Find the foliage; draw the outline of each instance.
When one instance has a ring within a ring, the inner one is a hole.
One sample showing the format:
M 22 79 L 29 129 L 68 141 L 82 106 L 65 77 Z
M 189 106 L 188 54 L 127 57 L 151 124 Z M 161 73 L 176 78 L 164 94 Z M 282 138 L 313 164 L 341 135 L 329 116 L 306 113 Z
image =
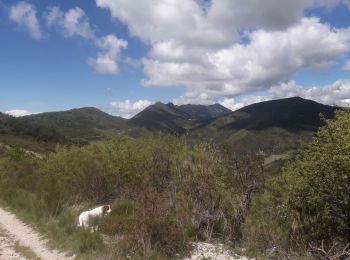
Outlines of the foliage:
M 345 242 L 349 242 L 350 232 L 350 198 L 349 194 L 350 176 L 350 110 L 337 111 L 335 120 L 326 120 L 327 124 L 318 132 L 312 143 L 300 151 L 284 168 L 284 179 L 287 184 L 284 205 L 288 213 L 292 214 L 292 220 L 294 223 L 294 232 L 301 233 L 309 240 L 316 241 L 324 240 L 330 242 L 335 240 L 339 240 Z
M 297 255 L 297 259 L 304 257 L 310 257 L 310 253 L 317 258 L 320 254 L 337 255 L 344 254 L 344 249 L 349 242 L 350 232 L 350 203 L 349 189 L 350 171 L 350 110 L 336 111 L 336 118 L 332 120 L 325 120 L 325 124 L 314 137 L 313 141 L 302 148 L 281 166 L 277 165 L 269 169 L 268 177 L 260 192 L 254 195 L 251 209 L 242 228 L 243 238 L 241 242 L 253 255 L 260 254 L 266 254 L 266 249 L 274 248 L 275 252 L 283 252 L 293 259 L 292 254 Z
M 70 136 L 69 146 L 58 146 L 55 151 L 40 161 L 23 149 L 0 146 L 0 199 L 27 220 L 35 224 L 59 244 L 85 256 L 97 254 L 111 259 L 131 257 L 138 258 L 172 258 L 177 254 L 186 253 L 192 240 L 219 240 L 246 247 L 245 255 L 264 255 L 268 258 L 308 258 L 307 248 L 312 245 L 313 251 L 327 252 L 331 255 L 338 255 L 337 250 L 344 248 L 350 236 L 349 209 L 350 129 L 349 111 L 338 112 L 335 120 L 329 120 L 317 135 L 312 143 L 299 151 L 282 169 L 279 164 L 263 168 L 263 156 L 258 155 L 242 156 L 243 153 L 251 154 L 260 149 L 270 152 L 280 152 L 296 146 L 296 140 L 306 137 L 323 123 L 315 117 L 321 110 L 330 118 L 335 108 L 323 106 L 310 101 L 293 98 L 284 101 L 268 102 L 247 107 L 229 115 L 210 122 L 185 120 L 180 132 L 192 125 L 196 125 L 192 131 L 204 139 L 226 144 L 224 148 L 200 142 L 190 134 L 180 137 L 160 135 L 146 136 L 141 133 L 137 139 L 124 135 L 111 136 L 111 128 L 120 123 L 120 131 L 128 130 L 139 129 L 134 125 L 126 124 L 126 120 L 113 118 L 93 109 L 83 109 L 23 118 L 19 120 L 0 114 L 0 121 L 6 122 L 0 126 L 1 142 L 36 148 L 43 147 L 45 151 L 52 150 L 53 144 L 47 141 L 65 143 L 63 136 Z M 79 212 L 104 203 L 112 203 L 112 214 L 103 220 L 99 233 L 84 232 L 75 226 Z M 169 122 L 162 119 L 154 127 L 173 128 L 173 124 L 182 122 L 176 114 Z M 102 135 L 108 136 L 108 140 L 91 143 L 82 147 L 73 144 L 87 144 L 86 139 Z M 35 138 L 42 140 L 43 144 L 35 143 Z M 51 127 L 60 131 L 51 132 Z M 38 122 L 40 131 L 35 128 Z M 9 140 L 14 133 L 16 138 Z
M 249 209 L 251 195 L 260 184 L 263 178 L 260 158 L 254 157 L 239 160 L 228 151 L 221 151 L 214 147 L 203 143 L 189 143 L 186 139 L 169 136 L 151 136 L 135 139 L 121 134 L 107 141 L 96 142 L 84 147 L 57 147 L 57 151 L 41 161 L 18 149 L 10 149 L 0 162 L 0 197 L 9 205 L 28 214 L 29 218 L 43 226 L 45 231 L 58 242 L 65 245 L 78 252 L 83 252 L 89 249 L 103 250 L 99 236 L 78 232 L 76 228 L 76 217 L 80 209 L 95 205 L 108 203 L 112 204 L 113 213 L 102 224 L 101 232 L 109 236 L 118 245 L 118 255 L 132 254 L 144 258 L 157 252 L 164 256 L 171 257 L 178 253 L 184 253 L 188 248 L 188 241 L 197 239 L 204 240 L 218 239 L 236 241 L 241 237 L 240 229 Z

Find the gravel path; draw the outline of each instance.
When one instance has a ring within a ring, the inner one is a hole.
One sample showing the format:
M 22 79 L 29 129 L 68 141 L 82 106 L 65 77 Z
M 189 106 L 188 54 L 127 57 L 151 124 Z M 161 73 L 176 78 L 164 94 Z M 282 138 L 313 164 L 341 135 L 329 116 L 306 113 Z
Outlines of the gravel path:
M 15 247 L 17 241 L 20 246 L 29 248 L 38 258 L 46 260 L 59 260 L 74 259 L 74 257 L 69 257 L 65 254 L 56 250 L 49 249 L 47 245 L 47 241 L 30 227 L 26 225 L 21 221 L 17 219 L 15 215 L 1 208 L 0 209 L 0 230 L 4 230 L 0 234 L 0 259 L 26 259 L 18 252 L 16 252 Z
M 195 242 L 197 243 L 193 243 L 194 249 L 190 257 L 183 259 L 186 260 L 200 260 L 204 259 L 219 260 L 249 260 L 249 258 L 242 256 L 237 255 L 224 248 L 222 244 L 214 244 L 202 242 Z
M 0 258 L 1 260 L 4 259 L 4 260 L 11 259 L 24 260 L 26 259 L 19 251 L 18 253 L 15 247 L 16 247 L 16 242 L 8 233 L 1 229 L 0 230 Z

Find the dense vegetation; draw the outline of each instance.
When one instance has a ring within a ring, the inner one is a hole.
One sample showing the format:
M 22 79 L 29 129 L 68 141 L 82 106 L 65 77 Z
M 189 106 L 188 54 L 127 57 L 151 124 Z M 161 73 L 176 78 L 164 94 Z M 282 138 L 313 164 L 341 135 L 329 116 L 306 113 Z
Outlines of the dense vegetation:
M 74 250 L 84 252 L 101 247 L 102 243 L 99 236 L 91 237 L 89 233 L 79 232 L 76 228 L 76 217 L 80 209 L 106 202 L 113 204 L 113 214 L 104 221 L 102 232 L 110 237 L 112 241 L 102 253 L 121 257 L 127 254 L 149 257 L 155 254 L 170 257 L 178 253 L 186 253 L 190 241 L 198 239 L 202 240 L 219 239 L 226 241 L 238 241 L 241 236 L 240 228 L 249 210 L 251 195 L 263 180 L 262 161 L 260 157 L 237 160 L 228 152 L 222 152 L 206 144 L 189 144 L 186 140 L 173 137 L 150 137 L 135 139 L 125 136 L 118 136 L 108 141 L 95 143 L 85 147 L 58 148 L 57 152 L 42 160 L 33 158 L 19 149 L 14 149 L 4 152 L 1 163 L 0 196 L 9 205 L 27 215 L 60 243 L 65 244 Z
M 290 162 L 285 165 L 282 177 L 287 185 L 284 194 L 285 200 L 283 205 L 289 214 L 291 219 L 295 224 L 294 233 L 303 237 L 306 241 L 321 244 L 322 240 L 329 247 L 336 245 L 345 247 L 350 241 L 350 195 L 349 191 L 350 179 L 350 111 L 338 111 L 335 120 L 331 120 L 320 130 L 312 143 L 298 153 Z
M 254 197 L 251 210 L 243 229 L 244 244 L 254 250 L 260 251 L 275 246 L 278 252 L 292 259 L 293 253 L 297 260 L 305 251 L 317 258 L 328 259 L 350 259 L 350 250 L 349 246 L 350 240 L 350 195 L 349 191 L 350 171 L 350 110 L 337 111 L 335 120 L 326 120 L 326 125 L 320 129 L 313 141 L 301 149 L 283 165 L 281 175 L 278 171 L 268 177 L 264 189 Z
M 263 155 L 253 155 L 237 156 L 229 143 L 221 147 L 179 137 L 159 135 L 135 138 L 124 135 L 117 135 L 106 140 L 92 143 L 86 146 L 61 146 L 42 160 L 21 149 L 0 146 L 0 201 L 15 210 L 22 217 L 33 223 L 60 245 L 79 253 L 84 257 L 94 257 L 97 253 L 108 259 L 131 257 L 138 258 L 167 259 L 179 254 L 186 255 L 190 248 L 190 242 L 198 240 L 221 241 L 234 247 L 247 248 L 244 254 L 279 259 L 323 258 L 332 259 L 345 259 L 350 256 L 348 245 L 350 241 L 350 194 L 348 190 L 350 178 L 350 110 L 338 111 L 334 120 L 323 119 L 325 124 L 314 137 L 312 141 L 304 146 L 286 160 L 267 164 Z M 97 204 L 112 203 L 112 214 L 104 220 L 100 232 L 92 234 L 76 228 L 78 213 Z

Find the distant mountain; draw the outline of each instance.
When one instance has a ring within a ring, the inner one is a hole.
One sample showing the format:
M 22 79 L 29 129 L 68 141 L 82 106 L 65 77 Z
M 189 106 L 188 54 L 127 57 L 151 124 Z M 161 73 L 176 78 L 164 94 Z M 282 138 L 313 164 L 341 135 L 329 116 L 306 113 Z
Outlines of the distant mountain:
M 191 136 L 208 140 L 218 143 L 229 145 L 233 150 L 242 152 L 263 151 L 270 153 L 280 153 L 297 147 L 301 141 L 310 139 L 310 137 L 323 123 L 319 116 L 322 114 L 327 118 L 333 118 L 335 110 L 339 108 L 320 104 L 311 100 L 303 99 L 299 97 L 283 99 L 263 102 L 250 105 L 240 109 L 228 115 L 221 117 L 206 125 L 198 127 L 192 131 Z
M 69 111 L 43 113 L 15 118 L 1 113 L 0 120 L 1 124 L 0 133 L 10 135 L 14 135 L 33 138 L 39 141 L 45 141 L 65 143 L 84 142 L 103 138 L 105 134 L 113 132 L 128 131 L 133 129 L 133 126 L 129 125 L 126 119 L 110 115 L 101 111 L 96 108 L 86 107 L 86 108 L 67 110 Z
M 278 154 L 296 148 L 301 141 L 308 141 L 312 135 L 323 124 L 319 116 L 321 112 L 326 118 L 334 118 L 334 111 L 338 108 L 317 103 L 313 101 L 295 97 L 258 103 L 250 105 L 233 112 L 218 104 L 208 106 L 200 105 L 185 105 L 177 106 L 171 103 L 165 104 L 159 102 L 146 108 L 129 120 L 113 116 L 91 107 L 31 115 L 17 118 L 0 113 L 0 143 L 15 144 L 21 145 L 29 140 L 51 143 L 53 148 L 55 143 L 82 144 L 92 140 L 99 140 L 112 133 L 121 132 L 127 132 L 134 136 L 147 132 L 156 133 L 160 132 L 180 135 L 186 133 L 190 138 L 213 142 L 219 145 L 224 145 L 238 153 L 243 153 L 261 151 L 268 153 Z M 29 142 L 28 147 L 32 146 L 34 142 Z
M 148 107 L 133 117 L 130 121 L 137 126 L 145 128 L 151 131 L 160 131 L 170 133 L 181 134 L 192 129 L 193 127 L 197 127 L 200 125 L 206 124 L 216 118 L 232 113 L 232 111 L 218 104 L 211 105 L 207 106 L 203 105 L 183 105 L 177 106 L 171 103 L 165 104 L 158 102 L 157 103 Z
M 195 119 L 202 119 L 215 118 L 226 115 L 227 115 L 233 112 L 229 109 L 219 104 L 207 105 L 209 106 L 201 105 L 197 105 L 188 104 L 184 105 L 176 106 L 176 108 L 182 111 L 192 118 Z
M 86 108 L 72 109 L 67 111 L 43 113 L 17 118 L 23 122 L 46 126 L 55 129 L 63 135 L 69 138 L 97 138 L 103 135 L 103 131 L 114 130 L 119 131 L 128 130 L 128 124 L 126 119 L 119 117 L 112 116 L 93 107 L 84 107 Z
M 65 137 L 61 134 L 54 128 L 50 126 L 43 124 L 38 124 L 35 122 L 22 118 L 17 118 L 1 113 L 0 116 L 0 135 L 12 136 L 21 137 L 29 137 L 41 141 L 65 142 L 66 141 Z

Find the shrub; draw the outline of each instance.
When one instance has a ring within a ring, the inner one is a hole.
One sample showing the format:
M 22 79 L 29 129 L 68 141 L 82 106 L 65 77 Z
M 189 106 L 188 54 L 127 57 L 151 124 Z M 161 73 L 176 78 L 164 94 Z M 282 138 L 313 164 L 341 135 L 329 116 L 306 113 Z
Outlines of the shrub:
M 177 253 L 185 252 L 187 246 L 188 238 L 186 232 L 186 227 L 189 222 L 189 218 L 188 211 L 186 207 L 186 201 L 180 199 L 169 192 L 160 192 L 151 187 L 144 187 L 136 194 L 134 194 L 134 200 L 137 206 L 130 215 L 117 218 L 115 221 L 118 227 L 118 233 L 123 235 L 121 246 L 127 254 L 131 253 L 145 257 L 149 255 L 155 250 L 169 256 L 173 256 Z
M 296 223 L 295 228 L 295 233 L 301 233 L 310 241 L 329 241 L 340 240 L 346 243 L 350 242 L 350 197 L 348 192 L 350 181 L 350 110 L 338 111 L 334 120 L 327 120 L 326 124 L 317 134 L 312 143 L 300 151 L 284 168 L 284 179 L 286 183 L 286 195 L 285 206 L 289 213 L 292 217 L 292 221 Z
M 109 236 L 112 243 L 117 243 L 122 250 L 111 250 L 119 254 L 126 252 L 135 254 L 143 258 L 159 253 L 163 256 L 172 257 L 176 254 L 186 252 L 189 239 L 209 240 L 213 239 L 236 240 L 240 238 L 240 229 L 250 207 L 251 196 L 263 179 L 261 172 L 261 158 L 252 157 L 245 159 L 239 159 L 208 144 L 189 143 L 186 139 L 169 136 L 151 136 L 135 139 L 120 135 L 106 141 L 93 143 L 83 147 L 58 147 L 56 152 L 41 160 L 37 160 L 15 151 L 7 155 L 0 164 L 5 170 L 1 173 L 0 194 L 15 208 L 22 207 L 21 202 L 27 206 L 23 209 L 43 225 L 51 236 L 77 251 L 83 252 L 89 247 L 98 249 L 103 243 L 99 236 L 90 236 L 86 233 L 77 232 L 74 225 L 78 212 L 71 212 L 70 208 L 76 205 L 91 205 L 112 203 L 112 214 L 103 221 L 101 232 Z M 79 246 L 74 242 L 70 246 L 68 241 L 79 241 Z

